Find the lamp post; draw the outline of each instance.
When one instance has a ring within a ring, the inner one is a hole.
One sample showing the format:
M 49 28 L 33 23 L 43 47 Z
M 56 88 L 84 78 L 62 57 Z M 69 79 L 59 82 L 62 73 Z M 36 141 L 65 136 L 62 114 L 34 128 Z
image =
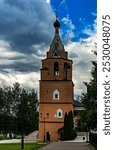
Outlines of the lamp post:
M 20 112 L 21 126 L 21 150 L 24 150 L 24 129 L 25 123 L 24 125 L 26 111 L 26 105 L 25 101 L 23 97 L 21 97 L 20 108 Z
M 21 149 L 24 150 L 24 134 L 23 123 L 22 124 L 22 129 L 21 142 Z
M 42 113 L 40 113 L 41 115 L 42 120 L 43 118 L 44 126 L 44 137 L 43 135 L 44 139 L 44 143 L 45 141 L 45 121 L 48 117 L 49 119 L 49 113 L 45 114 L 47 115 L 45 116 L 44 117 Z

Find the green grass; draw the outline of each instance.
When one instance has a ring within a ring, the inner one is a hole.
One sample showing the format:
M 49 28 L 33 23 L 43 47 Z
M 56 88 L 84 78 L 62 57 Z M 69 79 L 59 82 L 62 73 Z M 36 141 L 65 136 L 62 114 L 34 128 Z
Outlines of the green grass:
M 0 144 L 0 150 L 21 150 L 21 144 L 19 143 L 13 143 L 9 144 Z M 36 148 L 39 148 L 44 146 L 48 144 L 46 143 L 25 143 L 24 146 L 24 150 L 36 150 Z

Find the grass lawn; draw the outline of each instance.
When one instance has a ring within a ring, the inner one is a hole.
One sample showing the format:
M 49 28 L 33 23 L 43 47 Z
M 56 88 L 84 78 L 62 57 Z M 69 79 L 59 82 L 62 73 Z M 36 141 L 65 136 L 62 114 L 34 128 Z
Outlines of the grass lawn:
M 0 150 L 21 150 L 21 144 L 19 143 L 12 143 L 8 144 L 0 144 Z M 24 150 L 36 150 L 36 148 L 42 147 L 48 144 L 46 143 L 25 143 L 24 146 Z

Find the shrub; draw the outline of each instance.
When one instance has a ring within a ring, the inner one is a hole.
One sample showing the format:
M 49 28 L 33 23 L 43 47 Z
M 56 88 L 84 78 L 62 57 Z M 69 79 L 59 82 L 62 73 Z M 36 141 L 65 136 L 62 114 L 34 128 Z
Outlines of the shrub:
M 93 146 L 97 146 L 97 133 L 89 133 L 89 138 L 90 144 L 95 145 Z
M 71 110 L 68 114 L 66 112 L 65 114 L 64 121 L 64 125 L 63 132 L 60 133 L 60 139 L 61 141 L 66 140 L 74 140 L 77 135 L 75 130 L 74 129 L 73 116 L 73 114 Z
M 21 139 L 21 135 L 14 135 L 14 138 L 17 139 Z
M 6 135 L 4 134 L 0 134 L 0 140 L 5 140 L 6 139 Z

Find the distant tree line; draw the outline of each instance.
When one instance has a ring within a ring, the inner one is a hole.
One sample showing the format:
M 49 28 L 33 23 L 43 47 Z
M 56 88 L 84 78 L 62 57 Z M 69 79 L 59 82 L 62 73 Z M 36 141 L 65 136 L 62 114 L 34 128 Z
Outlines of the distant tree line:
M 37 130 L 38 126 L 38 116 L 37 105 L 38 101 L 37 98 L 37 94 L 34 90 L 28 91 L 22 88 L 21 88 L 19 83 L 14 83 L 13 87 L 1 87 L 0 90 L 0 131 L 1 133 L 5 133 L 12 132 L 20 135 L 23 128 L 24 133 L 27 134 L 35 130 Z

